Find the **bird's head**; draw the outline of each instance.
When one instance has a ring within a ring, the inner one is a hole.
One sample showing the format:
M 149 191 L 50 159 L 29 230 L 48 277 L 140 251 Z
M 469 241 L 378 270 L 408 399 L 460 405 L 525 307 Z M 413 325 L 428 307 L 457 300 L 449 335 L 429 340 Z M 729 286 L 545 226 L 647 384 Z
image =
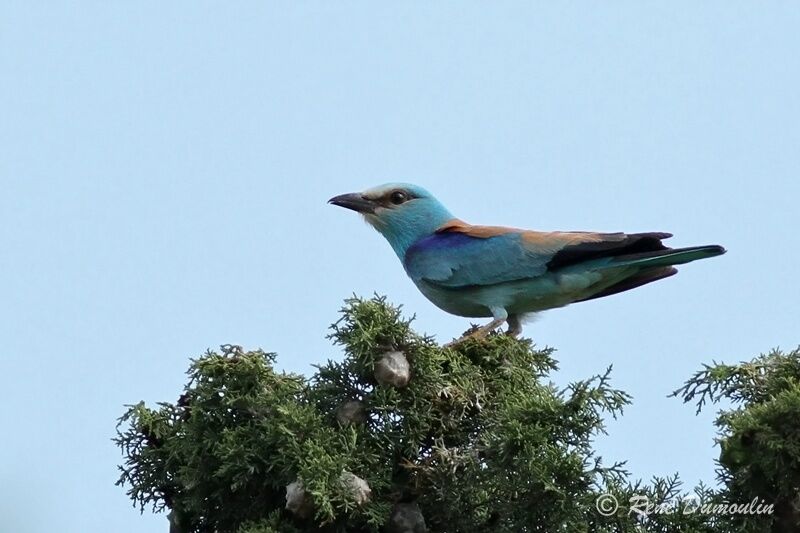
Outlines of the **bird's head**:
M 452 215 L 437 199 L 424 189 L 416 185 L 401 183 L 391 183 L 369 189 L 363 192 L 343 194 L 330 199 L 329 203 L 350 209 L 361 213 L 367 222 L 383 235 L 402 259 L 408 247 L 418 240 L 432 234 L 447 221 L 453 219 Z

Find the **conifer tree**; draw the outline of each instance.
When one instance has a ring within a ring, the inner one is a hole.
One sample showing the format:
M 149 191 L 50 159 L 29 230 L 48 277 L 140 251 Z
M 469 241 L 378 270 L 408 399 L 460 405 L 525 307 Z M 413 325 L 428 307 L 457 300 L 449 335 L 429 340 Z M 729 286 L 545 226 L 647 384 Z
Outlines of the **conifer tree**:
M 737 365 L 715 364 L 707 365 L 673 395 L 680 395 L 687 402 L 696 401 L 698 413 L 709 402 L 714 403 L 725 401 L 733 406 L 720 411 L 716 420 L 720 449 L 718 476 L 723 488 L 716 496 L 716 502 L 741 502 L 764 501 L 775 506 L 772 514 L 725 514 L 718 524 L 725 531 L 767 531 L 794 533 L 800 531 L 800 347 L 786 354 L 776 349 L 751 361 Z
M 547 376 L 557 368 L 550 349 L 537 349 L 529 342 L 498 334 L 446 348 L 412 330 L 400 310 L 379 297 L 348 300 L 329 338 L 345 352 L 342 360 L 323 363 L 310 378 L 275 370 L 276 354 L 228 345 L 190 362 L 188 385 L 175 403 L 130 406 L 119 422 L 116 440 L 124 455 L 119 482 L 142 510 L 169 511 L 171 532 L 388 532 L 393 533 L 502 531 L 506 532 L 763 531 L 798 523 L 796 509 L 800 431 L 794 422 L 789 429 L 779 424 L 783 416 L 795 422 L 800 413 L 800 376 L 797 352 L 784 356 L 776 352 L 750 367 L 710 367 L 697 375 L 680 391 L 686 401 L 715 401 L 728 396 L 745 404 L 740 410 L 723 412 L 718 421 L 723 437 L 721 462 L 723 489 L 696 488 L 695 497 L 705 502 L 757 496 L 780 501 L 780 514 L 742 519 L 680 512 L 686 501 L 678 477 L 631 483 L 620 462 L 607 466 L 592 448 L 593 439 L 604 431 L 603 416 L 618 416 L 631 398 L 609 384 L 610 370 L 559 390 Z M 645 495 L 652 502 L 679 511 L 642 516 L 625 507 L 632 497 Z M 615 513 L 603 507 L 603 498 L 620 505 Z

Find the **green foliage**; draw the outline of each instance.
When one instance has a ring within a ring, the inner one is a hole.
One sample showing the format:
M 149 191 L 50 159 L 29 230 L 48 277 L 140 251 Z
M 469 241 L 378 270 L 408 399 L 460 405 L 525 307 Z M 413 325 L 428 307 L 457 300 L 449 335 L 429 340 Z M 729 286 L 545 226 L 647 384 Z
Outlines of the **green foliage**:
M 729 401 L 733 406 L 720 412 L 716 421 L 719 432 L 720 454 L 718 476 L 725 489 L 723 494 L 728 501 L 737 502 L 762 501 L 775 506 L 775 514 L 761 515 L 738 515 L 730 517 L 727 526 L 733 531 L 800 531 L 800 348 L 785 354 L 775 350 L 750 362 L 734 366 L 721 364 L 706 367 L 673 394 L 681 395 L 686 402 L 696 401 L 698 411 L 708 402 Z
M 329 338 L 343 349 L 344 359 L 322 364 L 311 378 L 275 371 L 275 355 L 228 346 L 192 361 L 187 385 L 177 402 L 150 408 L 137 403 L 121 417 L 116 440 L 125 457 L 119 481 L 140 509 L 169 510 L 173 531 L 251 533 L 317 531 L 426 531 L 422 526 L 398 528 L 400 509 L 419 509 L 430 532 L 698 532 L 733 531 L 734 523 L 698 513 L 667 512 L 642 516 L 630 510 L 632 499 L 646 496 L 652 504 L 682 510 L 686 502 L 677 478 L 631 484 L 620 463 L 606 467 L 592 449 L 593 438 L 604 431 L 603 417 L 619 415 L 630 397 L 609 385 L 609 371 L 559 390 L 547 378 L 557 368 L 550 349 L 536 349 L 530 342 L 498 334 L 446 348 L 413 331 L 398 309 L 379 298 L 348 300 Z M 704 503 L 752 494 L 744 490 L 763 485 L 772 498 L 789 498 L 791 485 L 776 480 L 776 463 L 791 477 L 797 473 L 796 431 L 777 424 L 781 416 L 798 415 L 797 368 L 775 356 L 780 376 L 745 379 L 746 371 L 706 369 L 683 389 L 687 400 L 730 396 L 754 405 L 719 417 L 730 436 L 752 435 L 755 446 L 722 454 L 729 492 L 715 492 L 701 486 L 693 492 Z M 375 377 L 390 352 L 410 365 L 410 379 L 392 385 Z M 596 509 L 598 497 L 609 492 L 620 505 L 620 511 L 606 516 Z M 287 486 L 294 483 L 301 498 L 287 508 Z M 764 531 L 764 518 L 746 523 L 747 531 Z M 356 490 L 353 479 L 366 481 L 371 492 Z

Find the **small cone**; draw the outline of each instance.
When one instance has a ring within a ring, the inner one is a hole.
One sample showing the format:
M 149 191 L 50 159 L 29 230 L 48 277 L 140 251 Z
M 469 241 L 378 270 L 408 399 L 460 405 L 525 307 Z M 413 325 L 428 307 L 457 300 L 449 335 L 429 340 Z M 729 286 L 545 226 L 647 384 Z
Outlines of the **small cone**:
M 339 479 L 343 486 L 344 486 L 349 490 L 357 505 L 361 505 L 367 502 L 371 499 L 371 489 L 366 481 L 351 473 L 351 472 L 346 471 L 341 474 Z
M 425 521 L 419 506 L 417 503 L 397 503 L 394 507 L 386 527 L 387 527 L 387 533 L 426 533 L 427 529 Z
M 363 403 L 357 400 L 350 400 L 341 404 L 336 411 L 336 418 L 341 425 L 346 427 L 356 425 L 361 425 L 365 423 L 367 418 L 366 411 Z
M 406 386 L 410 380 L 410 366 L 408 361 L 403 352 L 398 351 L 386 352 L 375 365 L 374 374 L 377 381 L 383 385 L 389 385 L 397 388 L 401 388 Z
M 301 480 L 297 480 L 286 486 L 286 503 L 285 508 L 292 513 L 301 518 L 308 518 L 313 512 L 313 502 L 310 494 L 304 488 Z

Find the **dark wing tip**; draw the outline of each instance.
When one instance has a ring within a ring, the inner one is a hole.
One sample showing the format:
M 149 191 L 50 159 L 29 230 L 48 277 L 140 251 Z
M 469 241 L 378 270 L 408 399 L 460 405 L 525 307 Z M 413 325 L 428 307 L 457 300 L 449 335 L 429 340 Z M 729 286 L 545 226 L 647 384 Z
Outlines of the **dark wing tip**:
M 671 233 L 659 232 L 628 234 L 623 233 L 609 234 L 600 234 L 606 240 L 582 242 L 566 246 L 554 254 L 547 264 L 547 269 L 551 271 L 582 262 L 602 258 L 623 256 L 668 250 L 661 240 L 671 237 Z
M 726 253 L 727 251 L 723 246 L 719 245 L 710 245 L 705 248 L 709 251 L 709 252 L 715 255 L 721 255 Z

